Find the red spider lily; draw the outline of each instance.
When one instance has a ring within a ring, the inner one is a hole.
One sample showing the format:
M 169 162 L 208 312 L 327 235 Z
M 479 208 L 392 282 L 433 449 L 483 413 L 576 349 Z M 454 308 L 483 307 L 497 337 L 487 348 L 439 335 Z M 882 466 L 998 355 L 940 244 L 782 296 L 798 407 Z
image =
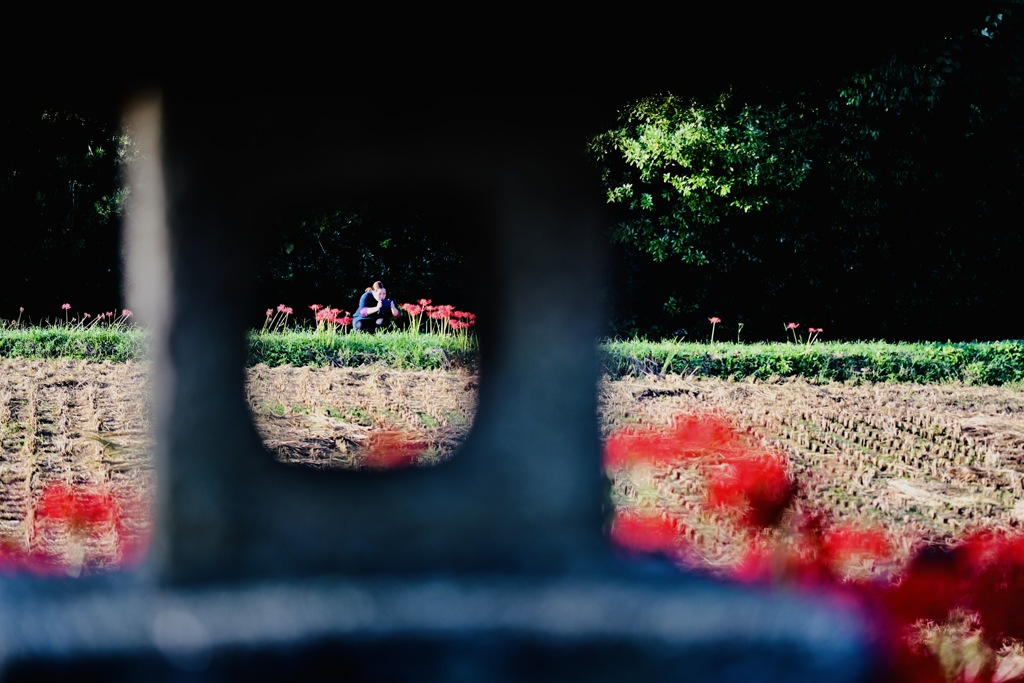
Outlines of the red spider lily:
M 58 559 L 43 553 L 26 550 L 8 541 L 0 540 L 0 573 L 7 574 L 17 574 L 28 573 L 39 576 L 59 576 L 62 572 Z
M 319 304 L 313 304 L 308 307 L 315 313 L 319 311 L 319 310 L 323 308 L 323 306 Z
M 272 309 L 267 309 L 266 312 L 266 317 L 269 318 L 274 315 L 274 310 Z
M 881 530 L 846 525 L 833 528 L 823 534 L 821 540 L 821 551 L 823 558 L 836 570 L 849 563 L 861 560 L 879 560 L 891 557 L 895 549 L 889 536 Z
M 839 581 L 828 561 L 821 555 L 815 539 L 807 537 L 798 537 L 785 544 L 772 544 L 765 542 L 754 542 L 733 570 L 732 577 L 742 582 L 768 584 L 789 584 L 817 589 L 834 587 Z
M 410 329 L 415 332 L 419 332 L 421 317 L 425 316 L 429 320 L 438 321 L 430 328 L 433 333 L 444 333 L 448 331 L 464 331 L 476 324 L 476 315 L 470 312 L 455 310 L 453 305 L 432 305 L 430 299 L 419 299 L 417 304 L 409 303 L 402 303 L 399 307 L 408 314 L 411 322 Z
M 460 319 L 464 321 L 464 327 L 470 327 L 476 324 L 476 316 L 474 313 L 463 311 L 452 311 L 452 317 Z
M 762 455 L 753 457 L 731 457 L 711 475 L 708 486 L 707 501 L 710 507 L 728 508 L 738 512 L 741 523 L 750 528 L 768 528 L 778 525 L 783 513 L 793 500 L 796 490 L 795 483 L 789 475 L 782 457 Z
M 966 557 L 962 548 L 945 548 L 937 546 L 927 546 L 912 559 L 903 576 L 881 596 L 887 614 L 899 625 L 908 625 L 924 618 L 938 622 L 944 621 L 952 609 L 968 606 L 969 583 L 966 579 Z
M 718 316 L 707 318 L 712 324 L 712 329 L 711 333 L 710 342 L 713 343 L 714 339 L 715 326 L 722 321 Z
M 75 489 L 61 485 L 54 485 L 46 488 L 36 505 L 36 520 L 56 519 L 68 524 L 72 529 L 85 531 L 97 525 L 117 523 L 120 517 L 120 508 L 109 494 L 79 488 Z
M 662 553 L 667 555 L 676 556 L 688 545 L 685 526 L 680 522 L 667 516 L 650 513 L 624 512 L 619 511 L 614 517 L 610 532 L 611 540 L 619 547 L 633 552 L 644 553 Z
M 422 454 L 427 448 L 426 442 L 418 439 L 412 434 L 399 431 L 373 431 L 367 441 L 364 459 L 367 466 L 373 469 L 393 469 L 407 467 L 413 465 L 418 456 Z
M 100 487 L 78 487 L 57 484 L 46 487 L 36 503 L 34 515 L 36 528 L 32 531 L 34 537 L 44 528 L 56 525 L 66 527 L 73 535 L 84 539 L 94 535 L 112 531 L 116 534 L 117 562 L 122 567 L 134 565 L 142 558 L 148 546 L 148 534 L 131 530 L 129 522 L 145 520 L 148 515 L 145 503 L 114 495 Z M 35 573 L 46 571 L 48 566 L 57 567 L 60 563 L 57 558 L 50 558 L 37 552 L 28 557 L 29 564 L 22 563 L 26 569 Z
M 647 428 L 625 428 L 614 433 L 606 441 L 604 452 L 605 468 L 614 469 L 638 463 L 659 464 L 683 459 L 697 455 L 733 452 L 740 447 L 738 436 L 732 426 L 724 420 L 711 416 L 682 416 L 676 418 L 669 429 Z
M 968 538 L 962 544 L 970 574 L 970 604 L 978 612 L 985 640 L 997 648 L 1004 639 L 1024 639 L 1024 536 L 1018 535 L 1011 536 L 985 532 Z
M 793 322 L 791 322 L 786 324 L 786 329 L 793 330 L 797 329 L 799 327 L 799 323 Z
M 734 510 L 745 527 L 758 533 L 749 535 L 747 552 L 729 573 L 734 580 L 805 587 L 841 606 L 853 606 L 870 619 L 884 656 L 882 678 L 887 683 L 935 683 L 955 680 L 944 662 L 917 639 L 923 623 L 945 624 L 960 609 L 976 616 L 985 645 L 995 653 L 1008 643 L 1024 641 L 1024 535 L 987 531 L 974 534 L 955 546 L 924 545 L 894 580 L 849 578 L 858 563 L 893 560 L 894 546 L 889 536 L 881 530 L 850 525 L 831 525 L 824 513 L 793 510 L 792 501 L 797 486 L 787 473 L 784 458 L 747 446 L 728 425 L 708 417 L 679 418 L 670 429 L 636 428 L 613 433 L 606 442 L 605 463 L 610 469 L 640 462 L 663 464 L 703 455 L 695 461 L 708 472 L 706 505 Z M 682 523 L 662 515 L 619 511 L 609 532 L 617 546 L 636 552 L 662 553 L 695 568 L 708 563 L 687 543 L 688 531 Z M 1000 675 L 991 661 L 976 662 L 977 671 L 960 680 L 993 681 Z
M 70 303 L 65 303 L 60 307 L 64 310 L 70 310 L 72 307 Z
M 335 326 L 345 327 L 351 324 L 352 319 L 348 312 L 338 308 L 318 306 L 318 310 L 315 311 L 314 317 L 317 323 L 317 330 L 322 331 L 326 322 Z
M 842 586 L 844 595 L 849 595 L 854 588 L 854 598 L 860 587 L 844 578 L 850 565 L 858 561 L 887 559 L 891 557 L 894 549 L 888 535 L 879 530 L 850 525 L 830 526 L 825 515 L 819 512 L 802 511 L 794 514 L 784 536 L 777 538 L 759 536 L 752 539 L 752 546 L 735 570 L 736 578 L 745 581 L 794 584 L 829 589 L 832 594 Z

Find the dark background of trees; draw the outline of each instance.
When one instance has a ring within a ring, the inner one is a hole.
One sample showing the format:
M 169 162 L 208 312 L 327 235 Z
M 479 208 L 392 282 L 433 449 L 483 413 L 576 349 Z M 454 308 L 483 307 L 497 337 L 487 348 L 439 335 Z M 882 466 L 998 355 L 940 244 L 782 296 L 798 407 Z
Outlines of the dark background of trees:
M 812 88 L 758 93 L 757 84 L 743 83 L 731 94 L 734 102 L 788 103 L 791 108 L 821 113 L 808 135 L 817 135 L 810 174 L 796 191 L 778 191 L 767 211 L 726 216 L 698 237 L 708 257 L 707 265 L 690 265 L 678 254 L 656 261 L 640 243 L 616 243 L 618 283 L 617 332 L 627 334 L 656 328 L 653 336 L 684 334 L 690 339 L 708 338 L 711 316 L 720 317 L 716 339 L 735 339 L 741 323 L 743 340 L 784 340 L 786 322 L 800 322 L 801 337 L 809 326 L 824 328 L 823 339 L 954 340 L 1021 338 L 1024 333 L 1019 315 L 1024 228 L 1024 118 L 1022 81 L 1024 49 L 1024 12 L 1019 3 L 1005 3 L 996 34 L 983 35 L 978 17 L 942 39 L 907 46 L 869 68 L 857 67 L 866 76 L 853 83 L 819 77 Z M 856 106 L 829 109 L 840 89 Z M 653 308 L 643 303 L 651 297 L 671 300 L 668 307 Z M 937 76 L 936 86 L 912 81 L 923 73 Z M 628 208 L 617 218 L 630 219 Z
M 638 244 L 610 243 L 614 266 L 607 291 L 610 335 L 707 339 L 710 316 L 721 317 L 716 339 L 735 339 L 741 322 L 743 341 L 784 339 L 786 321 L 824 328 L 823 339 L 952 340 L 1021 338 L 1019 270 L 1024 260 L 1024 145 L 1022 8 L 1018 2 L 963 3 L 959 13 L 929 15 L 917 6 L 899 16 L 870 16 L 866 9 L 829 20 L 847 25 L 842 34 L 819 23 L 813 30 L 798 25 L 777 37 L 779 49 L 771 55 L 747 53 L 744 44 L 766 45 L 751 33 L 724 33 L 702 46 L 705 63 L 685 62 L 695 51 L 681 51 L 678 70 L 621 51 L 616 57 L 615 93 L 679 92 L 705 98 L 729 89 L 735 100 L 771 103 L 833 96 L 849 74 L 874 68 L 890 59 L 916 60 L 946 52 L 955 56 L 936 105 L 924 112 L 913 100 L 899 107 L 858 106 L 856 125 L 882 131 L 881 143 L 862 142 L 872 164 L 872 182 L 851 190 L 817 167 L 794 195 L 779 199 L 778 209 L 736 219 L 708 236 L 709 263 L 697 266 L 675 258 L 656 262 Z M 0 213 L 8 252 L 0 277 L 0 318 L 41 320 L 63 318 L 62 303 L 93 313 L 123 307 L 120 220 L 122 171 L 134 150 L 120 146 L 117 113 L 104 98 L 74 90 L 53 98 L 56 89 L 10 99 L 0 115 L 6 146 L 0 157 Z M 357 202 L 298 221 L 283 222 L 265 248 L 266 257 L 255 286 L 268 308 L 284 302 L 303 314 L 314 303 L 351 310 L 364 287 L 381 278 L 402 302 L 425 298 L 459 307 L 467 301 L 466 263 L 474 257 L 460 247 L 465 224 L 458 205 L 426 211 L 411 201 Z M 999 10 L 1007 15 L 998 41 L 977 41 L 978 18 Z M 878 210 L 861 218 L 847 206 L 854 190 L 865 192 Z M 836 43 L 829 60 L 806 59 L 810 30 L 820 44 Z M 836 114 L 826 131 L 844 130 Z M 615 105 L 605 115 L 609 127 L 616 123 Z M 820 143 L 826 151 L 838 143 L 826 137 Z M 263 309 L 253 312 L 254 326 L 262 320 Z

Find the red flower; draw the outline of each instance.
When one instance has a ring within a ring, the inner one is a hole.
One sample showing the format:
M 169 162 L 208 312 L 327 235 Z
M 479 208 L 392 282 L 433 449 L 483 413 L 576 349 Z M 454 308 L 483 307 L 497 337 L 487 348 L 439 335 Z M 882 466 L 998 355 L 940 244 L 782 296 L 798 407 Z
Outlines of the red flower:
M 786 328 L 787 329 L 793 330 L 798 328 L 799 327 L 799 323 L 793 322 L 789 322 L 791 323 L 787 323 Z
M 100 524 L 114 523 L 120 518 L 120 512 L 117 504 L 109 494 L 81 489 L 74 489 L 61 485 L 52 485 L 45 489 L 36 506 L 36 519 L 53 519 L 65 522 L 76 530 L 84 530 Z
M 709 506 L 731 508 L 739 512 L 741 522 L 750 528 L 767 528 L 777 525 L 795 495 L 795 484 L 787 472 L 783 458 L 763 455 L 734 457 L 727 460 L 720 469 L 711 476 L 708 488 L 707 499 Z
M 818 551 L 816 539 L 812 537 L 798 537 L 792 543 L 772 545 L 765 542 L 752 544 L 733 572 L 733 578 L 744 582 L 776 584 L 785 583 L 817 589 L 835 586 L 836 577 L 831 567 Z
M 890 557 L 894 550 L 890 538 L 885 532 L 875 529 L 867 529 L 851 526 L 840 526 L 825 532 L 822 539 L 822 554 L 836 569 L 843 564 L 860 559 L 884 559 Z
M 618 511 L 614 519 L 610 531 L 611 540 L 620 547 L 630 551 L 644 553 L 662 553 L 674 555 L 686 546 L 686 527 L 679 522 L 666 516 L 632 511 L 628 512 Z
M 319 311 L 322 307 L 321 305 L 317 304 L 311 304 L 313 305 L 309 305 L 309 308 L 315 312 Z
M 1024 635 L 1024 535 L 998 535 L 993 532 L 986 532 L 966 539 L 962 544 L 970 570 L 970 602 L 979 614 L 985 639 L 996 648 L 1003 639 L 1021 639 Z
M 721 319 L 718 317 L 711 317 L 707 320 L 713 324 L 721 323 Z
M 397 431 L 373 431 L 368 438 L 364 457 L 366 465 L 374 469 L 392 469 L 406 467 L 414 464 L 417 457 L 426 450 L 427 444 L 423 441 L 416 438 L 413 434 Z
M 936 546 L 927 546 L 912 559 L 903 577 L 881 597 L 888 613 L 898 624 L 906 625 L 924 619 L 940 622 L 945 620 L 952 609 L 966 606 L 968 601 L 968 585 L 966 574 L 965 554 L 962 549 L 953 549 Z
M 703 454 L 734 452 L 740 449 L 738 436 L 730 424 L 715 416 L 678 416 L 669 429 L 648 427 L 644 428 L 627 428 L 617 431 L 607 439 L 604 452 L 605 468 L 617 468 L 639 462 L 654 464 L 676 461 Z
M 7 540 L 0 539 L 0 573 L 11 574 L 26 572 L 40 576 L 49 575 L 61 575 L 61 570 L 59 560 L 52 556 L 39 552 L 28 551 Z
M 65 303 L 60 307 L 64 310 L 68 310 L 71 309 L 71 304 L 69 303 Z
M 428 299 L 421 299 L 417 302 L 421 307 L 425 307 L 424 308 L 428 306 L 432 303 L 432 300 Z

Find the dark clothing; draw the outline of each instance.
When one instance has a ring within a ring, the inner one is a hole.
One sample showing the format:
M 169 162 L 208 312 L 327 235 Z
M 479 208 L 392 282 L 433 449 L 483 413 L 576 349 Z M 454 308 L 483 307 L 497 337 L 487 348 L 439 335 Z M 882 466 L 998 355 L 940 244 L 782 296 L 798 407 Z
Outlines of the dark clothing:
M 394 323 L 397 319 L 391 310 L 392 299 L 385 299 L 382 303 L 382 309 L 378 312 L 371 312 L 367 315 L 364 309 L 375 307 L 378 303 L 372 291 L 367 291 L 360 298 L 359 303 L 353 315 L 353 329 L 374 332 L 388 327 Z M 382 320 L 380 324 L 376 322 Z

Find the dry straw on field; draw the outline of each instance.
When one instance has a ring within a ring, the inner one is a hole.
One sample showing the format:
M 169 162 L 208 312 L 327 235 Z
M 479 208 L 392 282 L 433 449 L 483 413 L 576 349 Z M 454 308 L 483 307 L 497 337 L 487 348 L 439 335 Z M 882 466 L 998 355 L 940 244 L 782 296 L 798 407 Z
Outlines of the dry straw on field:
M 664 426 L 678 415 L 711 413 L 726 418 L 752 440 L 783 455 L 800 486 L 797 505 L 828 509 L 835 517 L 886 529 L 906 542 L 951 541 L 972 528 L 1016 528 L 1024 517 L 1024 393 L 1013 387 L 813 384 L 798 380 L 769 383 L 652 376 L 600 382 L 600 422 L 604 436 L 628 425 Z M 20 546 L 71 544 L 54 529 L 43 529 L 34 518 L 34 505 L 48 483 L 99 486 L 125 499 L 148 500 L 152 492 L 146 365 L 75 361 L 0 360 L 0 446 L 0 536 Z M 419 464 L 428 465 L 455 456 L 472 423 L 476 411 L 477 379 L 471 372 L 399 371 L 377 366 L 321 369 L 259 366 L 249 369 L 246 394 L 256 426 L 270 451 L 283 461 L 312 468 L 363 467 L 375 438 L 408 447 Z M 705 483 L 697 470 L 678 464 L 633 471 L 612 481 L 614 501 L 621 507 L 657 508 L 703 533 L 709 556 L 727 560 L 728 535 L 710 519 L 695 519 Z M 119 560 L 109 542 L 98 538 L 87 541 L 84 561 L 100 566 Z M 144 535 L 147 520 L 135 519 L 129 533 Z

